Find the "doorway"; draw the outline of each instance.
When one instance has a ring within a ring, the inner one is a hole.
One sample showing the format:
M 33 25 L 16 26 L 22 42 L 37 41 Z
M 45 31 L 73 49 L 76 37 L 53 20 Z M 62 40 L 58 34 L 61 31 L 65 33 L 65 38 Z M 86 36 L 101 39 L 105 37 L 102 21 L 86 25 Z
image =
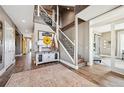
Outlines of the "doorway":
M 108 66 L 111 70 L 112 71 L 119 73 L 124 74 L 124 18 L 123 20 L 119 20 L 111 22 L 111 23 L 106 24 L 102 25 L 104 24 L 97 26 L 99 25 L 90 26 L 90 42 L 91 44 L 90 49 L 89 53 L 90 51 L 90 63 L 99 65 L 103 65 Z
M 93 64 L 102 65 L 106 66 L 111 68 L 111 32 L 110 28 L 109 30 L 110 26 L 108 23 L 107 25 L 93 26 L 92 29 L 92 33 L 89 34 L 92 34 L 92 41 L 93 39 L 92 44 L 91 42 L 93 48 L 91 49 L 93 49 L 92 54 L 92 60 Z
M 15 34 L 15 55 L 18 56 L 22 56 L 22 36 L 16 29 Z
M 115 31 L 111 32 L 113 33 L 113 37 L 115 37 L 111 40 L 113 40 L 113 46 L 112 44 L 113 48 L 112 63 L 113 63 L 112 66 L 112 70 L 119 73 L 124 74 L 124 22 L 121 21 L 120 23 L 120 21 L 118 22 L 115 24 L 114 23 L 114 27 Z

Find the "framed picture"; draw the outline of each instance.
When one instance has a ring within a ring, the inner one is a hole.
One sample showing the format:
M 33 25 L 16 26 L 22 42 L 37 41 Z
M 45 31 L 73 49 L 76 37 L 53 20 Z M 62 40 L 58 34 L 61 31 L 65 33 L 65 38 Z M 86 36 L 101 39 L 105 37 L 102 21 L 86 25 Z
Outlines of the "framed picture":
M 0 29 L 2 29 L 2 21 L 0 21 Z

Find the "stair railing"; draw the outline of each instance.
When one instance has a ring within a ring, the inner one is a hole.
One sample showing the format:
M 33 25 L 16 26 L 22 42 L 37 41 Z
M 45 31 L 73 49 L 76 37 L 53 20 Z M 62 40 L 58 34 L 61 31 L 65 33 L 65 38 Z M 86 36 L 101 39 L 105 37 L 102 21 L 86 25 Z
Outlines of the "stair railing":
M 59 40 L 63 45 L 64 46 L 69 54 L 69 56 L 71 56 L 71 59 L 73 59 L 73 63 L 74 63 L 74 56 L 75 54 L 74 54 L 75 52 L 74 52 L 74 49 L 75 49 L 75 43 L 70 40 L 70 38 L 69 39 L 67 35 L 65 35 L 65 33 L 61 31 L 61 29 L 59 28 Z M 56 27 L 57 24 L 56 23 L 51 17 L 42 6 L 40 6 L 40 15 L 46 19 L 44 20 L 49 26 L 52 27 L 52 24 L 55 24 L 54 26 Z M 51 21 L 48 21 L 48 20 L 51 20 Z M 66 44 L 69 44 L 69 45 L 66 45 Z M 71 47 L 68 49 L 68 47 Z M 51 23 L 49 24 L 49 22 Z M 55 30 L 53 29 L 55 31 Z M 47 19 L 48 18 L 48 19 Z M 52 23 L 53 22 L 53 23 Z M 59 27 L 59 26 L 58 26 Z

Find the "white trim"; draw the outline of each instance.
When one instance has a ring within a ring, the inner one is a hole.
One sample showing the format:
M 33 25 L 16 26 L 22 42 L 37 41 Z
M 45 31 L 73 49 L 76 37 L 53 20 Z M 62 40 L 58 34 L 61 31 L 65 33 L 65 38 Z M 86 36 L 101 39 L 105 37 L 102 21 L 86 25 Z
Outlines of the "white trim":
M 90 25 L 89 30 L 89 65 L 93 65 L 93 29 Z
M 59 40 L 59 6 L 57 4 L 57 16 L 56 29 L 57 37 Z
M 67 61 L 65 61 L 61 59 L 60 58 L 60 62 L 69 66 L 75 69 L 78 69 L 78 66 L 72 64 Z
M 115 64 L 114 65 L 115 61 L 114 63 L 115 59 L 115 55 L 116 45 L 116 36 L 115 25 L 113 24 L 111 24 L 111 68 L 113 68 Z
M 37 11 L 37 16 L 40 16 L 40 9 L 38 4 L 37 7 L 38 8 Z
M 75 64 L 75 61 L 74 60 L 70 55 L 66 49 L 63 45 L 60 40 L 58 40 L 60 44 L 63 48 L 69 57 L 70 57 L 71 61 Z
M 79 65 L 77 64 L 76 63 L 77 63 L 76 60 L 76 45 L 74 48 L 74 59 L 76 65 L 77 66 Z M 74 44 L 76 44 L 75 40 L 74 39 Z
M 75 63 L 77 67 L 78 65 L 78 17 L 76 15 L 75 20 Z

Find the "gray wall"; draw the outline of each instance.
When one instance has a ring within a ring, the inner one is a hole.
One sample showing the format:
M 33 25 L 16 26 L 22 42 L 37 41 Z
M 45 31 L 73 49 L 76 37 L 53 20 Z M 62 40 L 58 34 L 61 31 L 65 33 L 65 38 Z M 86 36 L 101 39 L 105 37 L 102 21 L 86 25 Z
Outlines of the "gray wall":
M 63 12 L 60 14 L 60 26 L 62 27 L 66 26 L 74 21 L 75 14 L 74 11 L 68 11 L 70 10 Z
M 79 55 L 80 55 L 87 61 L 89 61 L 89 22 L 84 22 L 80 24 L 79 23 L 79 27 L 78 30 L 79 28 L 78 37 L 79 51 L 78 50 Z M 74 26 L 70 28 L 63 32 L 71 39 L 74 43 L 75 37 L 75 30 Z
M 81 23 L 79 26 L 78 40 L 79 47 L 79 51 L 78 51 L 80 55 L 85 59 L 83 60 L 89 61 L 89 22 L 83 22 L 85 23 Z

